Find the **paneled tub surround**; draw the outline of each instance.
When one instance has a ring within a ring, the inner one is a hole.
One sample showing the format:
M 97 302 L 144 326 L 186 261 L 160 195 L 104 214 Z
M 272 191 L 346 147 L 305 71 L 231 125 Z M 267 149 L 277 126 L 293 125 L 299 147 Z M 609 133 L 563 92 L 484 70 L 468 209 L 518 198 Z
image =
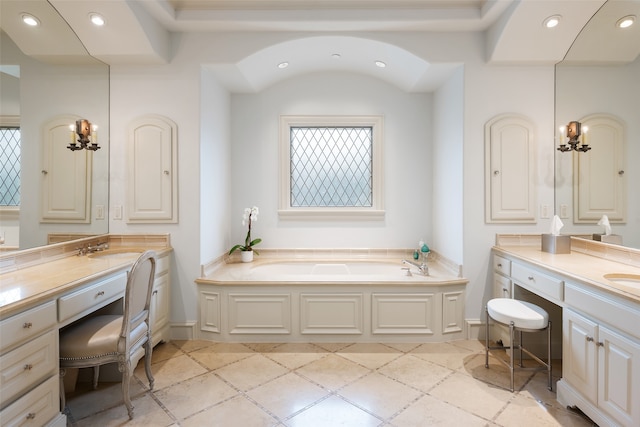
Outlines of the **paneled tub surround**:
M 557 384 L 557 398 L 562 405 L 578 407 L 599 425 L 622 426 L 640 426 L 640 331 L 637 326 L 640 322 L 640 276 L 640 251 L 634 249 L 571 237 L 571 254 L 552 254 L 540 251 L 540 236 L 520 235 L 515 236 L 498 236 L 497 245 L 492 249 L 494 270 L 510 282 L 512 296 L 518 286 L 560 307 L 562 315 L 562 378 Z M 612 280 L 612 275 L 626 280 Z
M 428 263 L 429 275 L 424 275 L 414 266 L 402 262 L 403 259 L 414 261 L 409 250 L 368 252 L 361 250 L 348 251 L 310 250 L 263 250 L 253 263 L 228 262 L 220 261 L 206 269 L 206 274 L 197 280 L 199 304 L 199 334 L 202 339 L 229 342 L 439 342 L 465 338 L 464 321 L 465 288 L 468 280 L 460 276 L 461 267 L 435 255 Z
M 0 276 L 0 398 L 0 417 L 6 425 L 21 424 L 25 420 L 31 425 L 66 425 L 65 416 L 59 412 L 58 330 L 75 321 L 99 309 L 120 310 L 128 270 L 142 251 L 152 248 L 158 254 L 152 303 L 155 314 L 152 319 L 154 344 L 169 339 L 168 310 L 170 236 L 139 236 L 103 235 L 9 254 L 0 257 L 2 269 Z M 108 250 L 78 256 L 79 249 L 105 242 L 109 244 Z

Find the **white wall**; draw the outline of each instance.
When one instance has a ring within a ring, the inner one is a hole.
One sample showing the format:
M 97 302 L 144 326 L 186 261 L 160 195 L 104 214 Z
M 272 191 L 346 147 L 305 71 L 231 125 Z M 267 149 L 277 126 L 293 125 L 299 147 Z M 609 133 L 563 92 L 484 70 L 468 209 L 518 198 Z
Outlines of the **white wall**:
M 384 82 L 368 76 L 336 72 L 305 75 L 285 81 L 257 94 L 232 95 L 232 120 L 231 239 L 228 243 L 229 247 L 244 240 L 247 229 L 241 226 L 241 216 L 244 208 L 256 205 L 260 208 L 259 220 L 252 230 L 252 238 L 262 237 L 261 247 L 278 248 L 400 248 L 415 247 L 420 239 L 431 240 L 432 208 L 432 127 L 431 94 L 407 94 Z M 280 219 L 277 214 L 279 195 L 279 115 L 381 115 L 384 119 L 384 152 L 385 216 L 383 220 L 358 221 L 297 221 Z

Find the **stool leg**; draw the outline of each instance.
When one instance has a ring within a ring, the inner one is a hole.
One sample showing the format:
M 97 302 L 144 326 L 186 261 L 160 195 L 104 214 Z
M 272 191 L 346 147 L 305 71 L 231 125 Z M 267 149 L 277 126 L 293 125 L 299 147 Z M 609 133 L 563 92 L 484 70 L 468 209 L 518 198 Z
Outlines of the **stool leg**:
M 509 366 L 510 370 L 510 387 L 512 393 L 514 390 L 514 334 L 514 321 L 510 322 L 510 362 Z
M 521 368 L 524 367 L 523 362 L 523 335 L 521 329 L 519 332 L 519 353 L 520 358 L 519 365 Z
M 552 392 L 552 366 L 551 335 L 551 321 L 549 321 L 548 324 L 548 390 Z
M 488 309 L 485 305 L 486 326 L 485 339 L 485 368 L 489 368 L 488 355 L 489 357 L 489 318 Z

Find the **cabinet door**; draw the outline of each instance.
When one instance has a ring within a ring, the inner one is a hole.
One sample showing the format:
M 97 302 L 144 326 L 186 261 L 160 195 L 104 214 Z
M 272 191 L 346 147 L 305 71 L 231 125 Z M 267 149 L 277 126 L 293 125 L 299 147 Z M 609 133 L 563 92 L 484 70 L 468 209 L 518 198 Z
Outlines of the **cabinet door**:
M 91 223 L 91 217 L 90 209 L 91 203 L 92 161 L 94 152 L 87 150 L 70 151 L 67 147 L 71 140 L 72 134 L 69 128 L 70 123 L 76 122 L 74 118 L 64 116 L 51 121 L 44 126 L 43 157 L 41 175 L 41 223 Z
M 596 405 L 597 399 L 597 348 L 595 344 L 598 332 L 598 325 L 569 309 L 565 309 L 563 313 L 563 378 L 568 382 L 592 402 Z
M 626 218 L 627 192 L 625 168 L 625 144 L 624 125 L 612 116 L 599 114 L 586 117 L 582 120 L 583 128 L 588 126 L 588 130 L 583 137 L 592 149 L 585 153 L 574 152 L 573 156 L 574 166 L 574 215 L 576 223 L 594 223 L 606 214 L 611 222 L 625 222 Z
M 485 220 L 489 223 L 501 222 L 518 223 L 536 223 L 535 211 L 536 199 L 535 171 L 534 130 L 533 124 L 525 118 L 514 115 L 501 115 L 488 122 L 485 127 L 485 166 L 486 172 L 485 192 L 486 196 L 485 207 L 486 213 Z
M 129 127 L 128 160 L 127 221 L 139 223 L 177 223 L 177 126 L 170 120 L 161 116 L 151 115 L 142 117 L 131 123 Z
M 598 343 L 599 351 L 598 358 L 599 362 L 598 399 L 598 405 L 623 425 L 628 426 L 640 426 L 640 345 L 600 325 Z
M 168 272 L 155 278 L 151 301 L 151 319 L 152 333 L 155 337 L 169 321 L 169 285 L 170 281 Z M 154 345 L 156 340 L 154 338 Z

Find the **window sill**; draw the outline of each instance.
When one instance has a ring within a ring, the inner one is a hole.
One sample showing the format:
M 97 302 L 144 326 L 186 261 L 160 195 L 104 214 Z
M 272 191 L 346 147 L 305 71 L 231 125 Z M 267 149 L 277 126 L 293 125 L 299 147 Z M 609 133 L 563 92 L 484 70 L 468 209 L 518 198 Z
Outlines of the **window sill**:
M 336 209 L 328 208 L 324 209 L 292 208 L 291 209 L 278 211 L 279 218 L 283 220 L 311 220 L 316 221 L 320 220 L 329 221 L 363 221 L 361 220 L 374 221 L 383 220 L 385 216 L 385 210 L 363 209 L 350 209 L 346 208 Z

